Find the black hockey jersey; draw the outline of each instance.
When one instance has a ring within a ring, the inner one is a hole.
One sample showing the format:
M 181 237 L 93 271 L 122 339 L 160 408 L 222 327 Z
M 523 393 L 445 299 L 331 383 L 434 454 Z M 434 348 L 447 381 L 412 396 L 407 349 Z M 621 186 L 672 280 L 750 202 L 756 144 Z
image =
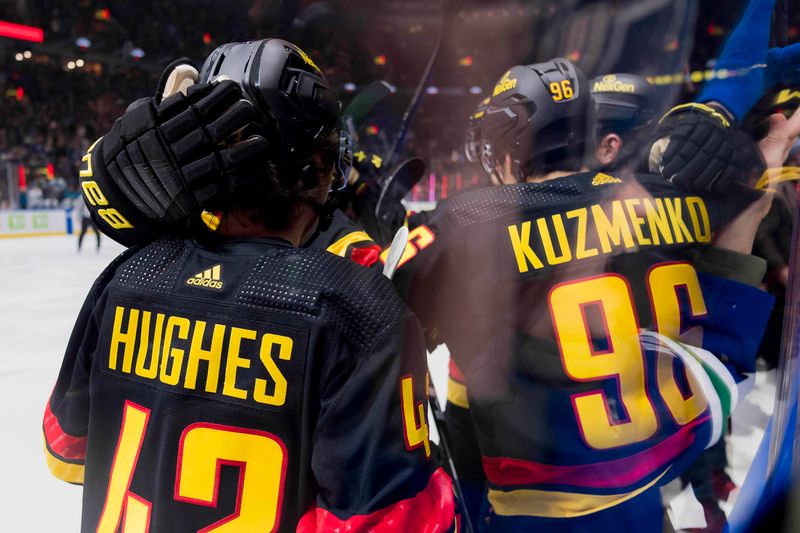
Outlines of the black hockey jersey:
M 658 176 L 619 177 L 601 173 L 583 173 L 546 182 L 486 188 L 452 198 L 424 224 L 414 229 L 394 280 L 425 328 L 430 345 L 446 342 L 456 367 L 451 373 L 450 403 L 469 410 L 486 479 L 492 530 L 620 530 L 627 526 L 660 529 L 661 515 L 657 486 L 676 476 L 709 445 L 711 430 L 710 406 L 680 364 L 643 347 L 639 340 L 640 329 L 653 329 L 673 338 L 692 330 L 694 341 L 722 357 L 736 370 L 750 371 L 771 303 L 770 296 L 750 286 L 698 272 L 694 264 L 717 232 L 750 202 L 741 195 L 722 202 L 681 192 Z M 456 447 L 468 445 L 462 435 L 450 435 Z
M 320 250 L 325 250 L 335 255 L 349 259 L 353 262 L 367 267 L 380 266 L 378 263 L 380 258 L 381 248 L 368 233 L 349 218 L 340 210 L 335 210 L 331 224 L 326 230 L 315 235 L 309 242 L 305 243 L 304 247 Z
M 283 240 L 268 238 L 229 239 L 212 245 L 164 238 L 142 249 L 125 251 L 96 281 L 80 313 L 44 417 L 43 427 L 48 463 L 57 477 L 84 485 L 82 531 L 399 531 L 443 531 L 453 526 L 454 505 L 450 479 L 431 457 L 427 425 L 425 349 L 418 323 L 385 277 L 326 252 L 294 248 Z

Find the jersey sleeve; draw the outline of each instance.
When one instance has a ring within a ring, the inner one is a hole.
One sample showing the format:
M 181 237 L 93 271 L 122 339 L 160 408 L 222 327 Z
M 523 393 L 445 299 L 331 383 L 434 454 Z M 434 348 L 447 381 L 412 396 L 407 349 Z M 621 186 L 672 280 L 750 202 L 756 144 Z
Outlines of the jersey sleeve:
M 298 525 L 298 532 L 328 531 L 371 532 L 406 531 L 429 532 L 447 531 L 454 524 L 454 497 L 450 478 L 435 462 L 428 437 L 426 384 L 428 379 L 423 344 L 417 321 L 409 314 L 380 338 L 365 354 L 357 358 L 352 368 L 333 372 L 326 381 L 340 384 L 323 393 L 321 414 L 315 432 L 311 466 L 318 486 L 317 504 L 307 511 Z
M 94 347 L 92 339 L 97 339 L 99 328 L 95 312 L 96 300 L 91 293 L 84 303 L 74 327 L 56 384 L 46 405 L 43 423 L 44 440 L 47 463 L 53 475 L 69 483 L 82 483 L 86 448 L 86 438 L 88 427 L 89 399 L 89 372 L 91 364 L 91 354 Z
M 450 330 L 457 336 L 457 330 L 470 325 L 463 320 L 464 298 L 464 287 L 468 286 L 464 270 L 469 267 L 464 259 L 464 245 L 447 211 L 443 209 L 428 215 L 427 220 L 410 230 L 406 249 L 398 264 L 393 280 L 398 291 L 418 318 L 423 327 L 429 350 L 444 342 L 443 332 Z M 388 255 L 388 248 L 382 254 L 382 260 Z
M 72 331 L 56 383 L 46 405 L 43 420 L 43 433 L 45 456 L 49 469 L 54 476 L 69 483 L 83 484 L 89 416 L 89 380 L 93 354 L 96 346 L 105 298 L 102 293 L 116 266 L 134 252 L 136 248 L 131 248 L 116 259 L 97 280 L 88 295 L 80 311 Z
M 705 315 L 688 319 L 685 330 L 699 325 L 703 330 L 702 347 L 719 356 L 739 380 L 741 372 L 754 372 L 759 347 L 775 300 L 773 296 L 757 287 L 764 275 L 766 268 L 765 260 L 757 257 L 712 247 L 705 251 L 695 263 L 707 310 Z

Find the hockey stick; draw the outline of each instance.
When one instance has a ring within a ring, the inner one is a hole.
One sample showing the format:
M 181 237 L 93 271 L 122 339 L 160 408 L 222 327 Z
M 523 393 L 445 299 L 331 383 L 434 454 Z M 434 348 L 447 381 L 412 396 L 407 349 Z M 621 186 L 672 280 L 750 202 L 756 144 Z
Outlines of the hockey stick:
M 408 241 L 409 232 L 407 226 L 402 226 L 396 233 L 392 241 L 383 270 L 383 274 L 391 280 L 398 265 L 405 251 Z
M 353 138 L 366 119 L 377 106 L 389 96 L 396 93 L 397 89 L 386 81 L 378 80 L 370 83 L 354 97 L 342 113 L 347 128 Z
M 381 185 L 381 191 L 375 206 L 374 213 L 379 228 L 388 223 L 391 213 L 386 206 L 395 205 L 403 199 L 407 194 L 420 180 L 424 174 L 426 169 L 425 162 L 420 158 L 412 158 L 404 161 L 395 167 L 394 171 L 387 177 Z
M 384 158 L 384 165 L 388 168 L 392 168 L 392 164 L 399 155 L 403 148 L 405 140 L 411 123 L 415 117 L 420 105 L 425 88 L 430 79 L 433 67 L 438 57 L 444 33 L 444 0 L 440 0 L 439 4 L 441 25 L 437 40 L 422 76 L 413 96 L 402 118 L 398 133 L 391 147 Z
M 433 422 L 439 436 L 439 445 L 448 464 L 453 484 L 455 494 L 461 504 L 460 510 L 463 518 L 464 530 L 468 533 L 473 533 L 474 531 L 458 473 L 453 458 L 446 433 L 446 425 L 445 414 L 432 381 L 428 385 L 429 402 L 433 416 Z

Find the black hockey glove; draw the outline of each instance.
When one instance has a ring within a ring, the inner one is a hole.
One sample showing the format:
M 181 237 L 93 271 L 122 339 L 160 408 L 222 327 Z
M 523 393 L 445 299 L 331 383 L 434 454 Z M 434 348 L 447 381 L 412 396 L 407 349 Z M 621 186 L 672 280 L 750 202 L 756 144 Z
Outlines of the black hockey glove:
M 161 96 L 137 100 L 87 154 L 83 159 L 88 165 L 81 172 L 81 183 L 86 202 L 101 231 L 126 246 L 145 243 L 164 233 L 186 230 L 200 221 L 200 214 L 204 208 L 219 205 L 220 199 L 240 181 L 256 174 L 254 170 L 269 145 L 264 138 L 255 135 L 234 143 L 232 135 L 251 123 L 254 116 L 253 105 L 243 98 L 240 87 L 231 80 L 195 85 L 189 79 L 187 93 L 178 92 L 161 101 Z
M 661 120 L 654 135 L 655 140 L 651 147 L 649 164 L 651 172 L 656 172 L 680 188 L 696 193 L 729 194 L 732 186 L 737 183 L 744 186 L 752 180 L 753 175 L 760 175 L 764 169 L 764 163 L 753 140 L 733 125 L 731 120 L 720 111 L 704 104 L 684 104 L 671 109 Z

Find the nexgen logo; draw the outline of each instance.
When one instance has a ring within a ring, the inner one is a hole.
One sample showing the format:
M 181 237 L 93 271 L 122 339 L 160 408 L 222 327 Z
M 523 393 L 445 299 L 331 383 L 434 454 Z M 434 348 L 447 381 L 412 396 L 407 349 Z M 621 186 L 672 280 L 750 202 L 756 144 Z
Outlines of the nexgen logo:
M 223 283 L 221 280 L 221 265 L 216 265 L 203 271 L 188 279 L 187 279 L 186 283 L 190 285 L 215 289 L 223 289 Z

